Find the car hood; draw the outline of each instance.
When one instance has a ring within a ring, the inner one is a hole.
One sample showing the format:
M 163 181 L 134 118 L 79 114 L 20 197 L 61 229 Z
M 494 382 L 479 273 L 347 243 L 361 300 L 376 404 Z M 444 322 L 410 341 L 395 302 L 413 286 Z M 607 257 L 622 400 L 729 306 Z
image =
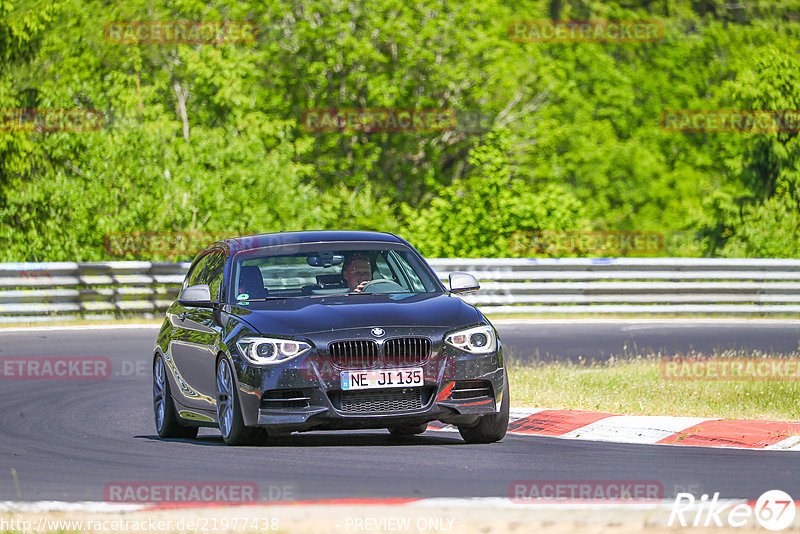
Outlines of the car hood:
M 337 295 L 325 297 L 272 300 L 232 306 L 231 313 L 239 317 L 263 335 L 298 335 L 353 328 L 415 326 L 456 327 L 478 323 L 481 318 L 477 310 L 454 295 L 446 294 L 381 294 L 377 295 Z

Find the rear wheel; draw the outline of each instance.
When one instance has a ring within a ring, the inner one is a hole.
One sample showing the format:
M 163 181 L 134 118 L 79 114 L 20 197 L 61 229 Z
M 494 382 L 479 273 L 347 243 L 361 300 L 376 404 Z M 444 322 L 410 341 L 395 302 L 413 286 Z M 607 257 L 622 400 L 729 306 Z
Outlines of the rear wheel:
M 505 435 L 507 431 L 509 420 L 510 400 L 509 383 L 507 373 L 505 373 L 503 395 L 499 413 L 484 415 L 480 417 L 477 424 L 470 427 L 458 427 L 459 433 L 466 442 L 471 443 L 491 443 L 501 440 Z
M 235 445 L 262 444 L 266 442 L 267 436 L 266 430 L 262 428 L 245 426 L 243 421 L 241 408 L 235 386 L 232 369 L 228 360 L 224 357 L 219 360 L 217 367 L 216 379 L 217 393 L 217 413 L 220 431 L 226 444 Z
M 403 425 L 392 427 L 388 429 L 392 436 L 397 437 L 411 436 L 424 433 L 427 428 L 427 423 L 421 423 L 423 424 L 411 425 Z
M 174 402 L 171 395 L 170 386 L 167 377 L 165 364 L 161 355 L 158 355 L 154 361 L 153 374 L 153 396 L 155 423 L 158 434 L 161 438 L 186 438 L 191 439 L 196 437 L 198 433 L 198 427 L 185 426 L 180 424 L 176 412 Z

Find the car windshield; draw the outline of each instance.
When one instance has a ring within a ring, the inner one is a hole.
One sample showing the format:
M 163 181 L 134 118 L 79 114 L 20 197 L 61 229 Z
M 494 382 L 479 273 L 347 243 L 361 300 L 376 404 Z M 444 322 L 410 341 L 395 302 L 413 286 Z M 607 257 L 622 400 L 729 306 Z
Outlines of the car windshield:
M 267 299 L 317 297 L 340 294 L 430 293 L 442 291 L 440 286 L 417 256 L 407 248 L 385 246 L 381 248 L 355 248 L 351 246 L 323 247 L 295 247 L 291 252 L 277 253 L 269 248 L 250 251 L 236 255 L 232 271 L 234 299 L 239 302 Z

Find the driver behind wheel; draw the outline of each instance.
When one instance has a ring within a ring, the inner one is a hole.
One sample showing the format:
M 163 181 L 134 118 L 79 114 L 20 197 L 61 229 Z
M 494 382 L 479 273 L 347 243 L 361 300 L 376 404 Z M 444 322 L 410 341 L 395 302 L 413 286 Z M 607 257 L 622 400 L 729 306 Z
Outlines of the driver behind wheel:
M 348 257 L 344 260 L 342 268 L 342 276 L 347 284 L 350 292 L 361 292 L 363 288 L 368 282 L 372 280 L 372 272 L 369 258 L 364 254 L 356 254 Z

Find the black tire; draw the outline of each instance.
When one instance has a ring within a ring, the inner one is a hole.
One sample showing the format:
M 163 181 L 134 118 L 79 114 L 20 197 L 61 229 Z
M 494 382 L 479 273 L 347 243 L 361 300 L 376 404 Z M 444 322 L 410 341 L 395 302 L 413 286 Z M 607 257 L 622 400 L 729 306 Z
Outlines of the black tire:
M 267 433 L 264 428 L 256 427 L 248 427 L 244 425 L 240 403 L 236 390 L 234 374 L 227 358 L 223 357 L 218 360 L 216 376 L 217 412 L 219 426 L 224 442 L 228 445 L 236 446 L 243 445 L 264 445 L 267 440 Z M 230 417 L 227 422 L 223 423 L 223 410 L 230 409 Z M 224 382 L 226 376 L 228 381 Z
M 176 412 L 174 401 L 171 395 L 170 383 L 167 376 L 166 365 L 160 353 L 154 361 L 153 370 L 153 397 L 155 424 L 159 437 L 164 438 L 179 438 L 192 439 L 197 437 L 199 427 L 181 425 Z
M 469 443 L 491 443 L 499 441 L 504 437 L 507 431 L 509 421 L 510 397 L 508 375 L 504 372 L 504 385 L 503 394 L 499 413 L 484 415 L 479 418 L 478 423 L 473 426 L 467 427 L 459 426 L 458 429 L 460 434 L 465 441 Z
M 390 433 L 393 437 L 407 437 L 415 435 L 424 433 L 428 427 L 427 423 L 421 423 L 423 424 L 411 425 L 403 425 L 392 427 L 388 429 Z

